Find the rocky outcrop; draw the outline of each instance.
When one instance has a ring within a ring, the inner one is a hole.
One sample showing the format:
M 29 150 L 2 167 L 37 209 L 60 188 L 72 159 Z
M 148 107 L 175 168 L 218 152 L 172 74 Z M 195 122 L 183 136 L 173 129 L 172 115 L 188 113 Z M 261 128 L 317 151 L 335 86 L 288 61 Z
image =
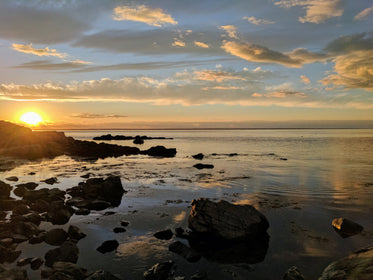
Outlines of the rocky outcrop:
M 116 140 L 134 140 L 138 139 L 145 140 L 161 140 L 168 139 L 166 140 L 171 140 L 174 138 L 158 137 L 152 137 L 136 135 L 137 136 L 132 136 L 116 135 L 114 136 L 110 134 L 108 134 L 106 135 L 98 136 L 93 138 L 93 140 L 103 140 L 107 141 Z
M 359 250 L 348 256 L 332 263 L 327 266 L 324 270 L 319 280 L 364 280 L 373 279 L 373 246 L 370 246 L 363 249 Z
M 192 201 L 192 208 L 188 220 L 188 226 L 196 233 L 208 234 L 225 239 L 232 240 L 258 236 L 265 234 L 269 226 L 268 222 L 265 216 L 250 205 L 235 205 L 223 200 L 216 203 L 204 198 L 200 198 Z
M 341 237 L 346 238 L 360 233 L 361 231 L 362 233 L 363 228 L 362 226 L 350 220 L 343 218 L 337 218 L 332 221 L 332 225 L 335 230 Z

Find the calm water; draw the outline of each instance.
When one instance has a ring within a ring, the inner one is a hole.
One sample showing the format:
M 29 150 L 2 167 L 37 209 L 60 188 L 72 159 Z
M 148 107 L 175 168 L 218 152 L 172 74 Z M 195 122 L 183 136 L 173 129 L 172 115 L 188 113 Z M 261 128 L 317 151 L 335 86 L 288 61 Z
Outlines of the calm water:
M 7 172 L 0 173 L 0 181 L 9 176 L 19 176 L 21 182 L 39 181 L 52 176 L 58 177 L 59 184 L 52 186 L 66 189 L 82 181 L 81 175 L 91 173 L 95 176 L 120 175 L 125 189 L 129 191 L 123 198 L 121 207 L 114 209 L 118 214 L 105 217 L 99 211 L 88 217 L 74 217 L 72 221 L 88 232 L 88 237 L 79 243 L 82 252 L 78 263 L 93 271 L 99 267 L 111 271 L 129 279 L 142 279 L 142 272 L 157 262 L 174 259 L 183 273 L 187 276 L 197 271 L 205 271 L 214 279 L 280 279 L 289 266 L 296 265 L 310 279 L 316 279 L 328 263 L 366 245 L 373 244 L 373 130 L 337 130 L 300 130 L 165 131 L 66 131 L 65 135 L 84 140 L 107 133 L 132 136 L 139 135 L 173 137 L 173 140 L 148 140 L 139 148 L 144 149 L 157 145 L 176 148 L 178 153 L 175 158 L 166 159 L 152 158 L 143 155 L 88 161 L 77 160 L 64 156 L 49 160 L 28 163 Z M 205 196 L 212 199 L 224 199 L 237 203 L 249 203 L 254 205 L 268 217 L 270 225 L 269 233 L 270 237 L 269 247 L 264 261 L 247 267 L 235 264 L 224 264 L 203 259 L 196 263 L 190 264 L 167 250 L 169 242 L 159 241 L 151 237 L 155 231 L 180 226 L 185 227 L 191 199 Z M 331 227 L 331 220 L 337 217 L 346 217 L 364 225 L 364 233 L 343 240 Z M 94 250 L 101 242 L 115 237 L 121 244 L 115 256 L 101 255 Z M 113 234 L 111 230 L 122 217 L 131 221 L 131 226 L 126 234 L 121 236 Z M 205 156 L 202 162 L 215 165 L 214 169 L 197 170 L 191 166 L 198 162 L 190 156 L 202 152 Z M 34 254 L 45 249 L 23 245 L 26 252 Z M 133 146 L 132 141 L 106 141 L 115 144 Z M 182 199 L 179 203 L 165 201 Z M 26 175 L 33 170 L 36 175 Z

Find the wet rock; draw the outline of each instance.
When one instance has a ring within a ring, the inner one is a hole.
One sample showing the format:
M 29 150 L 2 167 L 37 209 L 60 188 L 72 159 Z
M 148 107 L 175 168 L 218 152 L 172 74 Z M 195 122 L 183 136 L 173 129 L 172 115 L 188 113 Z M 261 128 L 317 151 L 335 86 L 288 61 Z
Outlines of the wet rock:
M 41 182 L 45 182 L 47 184 L 52 185 L 56 183 L 58 183 L 58 181 L 56 177 L 52 177 L 44 180 L 41 180 Z
M 206 272 L 199 272 L 195 274 L 194 273 L 191 277 L 191 280 L 207 280 L 208 278 L 208 276 Z
M 193 158 L 198 160 L 202 160 L 204 158 L 204 154 L 200 153 L 196 154 L 191 156 L 193 157 Z
M 173 236 L 173 232 L 169 229 L 161 231 L 155 233 L 153 236 L 157 238 L 157 239 L 168 240 L 172 238 Z
M 350 220 L 343 218 L 337 218 L 332 221 L 332 225 L 336 231 L 341 237 L 346 238 L 355 235 L 359 233 L 363 230 L 363 227 L 360 225 Z
M 13 215 L 20 215 L 27 214 L 30 209 L 30 207 L 28 205 L 24 204 L 18 204 L 17 206 L 13 208 Z
M 35 235 L 38 235 L 41 231 L 38 227 L 38 226 L 33 223 L 29 222 L 16 222 L 12 221 L 10 224 L 10 226 L 12 230 L 13 233 L 16 234 L 22 235 L 28 238 L 30 238 Z
M 323 272 L 319 280 L 356 280 L 360 279 L 362 280 L 369 279 L 373 279 L 373 246 L 370 246 L 363 249 L 359 250 L 348 256 L 337 261 L 333 262 L 326 267 Z
M 57 188 L 50 189 L 46 188 L 41 188 L 43 189 L 33 190 L 26 190 L 26 191 L 23 195 L 23 199 L 28 201 L 35 202 L 39 200 L 42 200 L 52 202 L 59 201 L 63 202 L 65 199 L 65 192 Z
M 287 270 L 283 277 L 283 280 L 303 280 L 305 279 L 303 275 L 300 272 L 296 266 L 293 266 Z
M 213 169 L 214 167 L 214 165 L 210 164 L 204 164 L 198 163 L 200 164 L 196 164 L 192 166 L 198 169 Z
M 29 183 L 20 184 L 16 185 L 16 187 L 25 188 L 29 190 L 34 190 L 39 184 L 33 182 L 29 182 Z
M 17 261 L 17 266 L 24 266 L 30 264 L 32 258 L 23 258 Z
M 121 280 L 109 272 L 101 270 L 95 272 L 85 279 L 86 280 Z
M 64 205 L 61 201 L 61 203 L 51 203 L 47 212 L 47 220 L 53 224 L 56 225 L 61 225 L 65 224 L 69 221 L 71 216 L 74 214 L 74 210 L 72 207 Z
M 31 203 L 30 208 L 30 209 L 39 213 L 47 212 L 49 207 L 49 203 L 42 199 L 39 199 Z
M 108 252 L 112 252 L 112 251 L 116 250 L 119 245 L 118 241 L 114 240 L 109 240 L 104 242 L 96 249 L 96 250 L 104 254 Z
M 0 266 L 0 279 L 9 280 L 28 280 L 27 274 L 26 270 L 22 270 L 14 268 L 10 269 L 7 269 L 5 266 L 1 265 Z
M 13 192 L 14 192 L 15 195 L 19 197 L 23 197 L 24 193 L 28 190 L 24 187 L 16 187 Z
M 2 246 L 6 247 L 11 246 L 12 242 L 13 244 L 13 239 L 11 238 L 4 238 L 0 240 L 0 246 Z
M 79 251 L 79 250 L 77 246 L 74 242 L 69 241 L 65 241 L 62 245 L 63 246 L 48 251 L 45 255 L 45 265 L 49 267 L 52 267 L 54 263 L 59 261 L 66 262 L 76 263 L 78 259 Z
M 50 245 L 54 246 L 58 246 L 63 244 L 67 239 L 68 238 L 68 234 L 65 230 L 61 229 L 52 229 L 46 233 L 45 236 L 45 242 Z
M 39 269 L 44 262 L 41 258 L 32 258 L 30 262 L 30 266 L 32 270 L 36 270 Z
M 43 242 L 44 242 L 45 238 L 46 232 L 42 232 L 38 234 L 39 235 L 33 236 L 33 237 L 29 239 L 29 243 L 32 244 L 39 244 Z
M 150 149 L 143 151 L 141 151 L 141 154 L 145 154 L 150 156 L 161 157 L 174 157 L 176 154 L 176 149 L 174 148 L 166 148 L 163 146 L 154 146 L 156 147 L 151 147 Z
M 13 241 L 13 243 L 21 243 L 26 241 L 30 239 L 29 238 L 23 235 L 19 234 L 12 234 L 11 237 Z
M 36 225 L 37 226 L 39 226 L 43 218 L 38 214 L 34 212 L 31 212 L 26 214 L 12 217 L 12 222 L 30 222 Z
M 122 227 L 117 227 L 113 229 L 114 234 L 115 233 L 119 233 L 126 232 L 126 229 Z
M 73 277 L 73 279 L 78 280 L 82 280 L 86 278 L 87 276 L 87 270 L 78 266 L 79 265 L 74 264 L 70 262 L 66 262 L 58 261 L 60 262 L 55 262 L 53 265 L 54 274 L 59 273 L 63 273 L 65 274 Z
M 21 252 L 20 250 L 17 251 L 12 249 L 12 247 L 5 247 L 1 245 L 0 246 L 0 264 L 5 262 L 10 263 L 14 262 L 19 256 L 20 256 Z
M 139 137 L 136 137 L 133 142 L 135 144 L 140 144 L 138 145 L 144 144 L 144 140 Z
M 230 240 L 237 239 L 244 239 L 248 237 L 260 236 L 265 233 L 269 226 L 268 222 L 265 216 L 250 205 L 235 205 L 222 200 L 216 203 L 203 198 L 192 201 L 192 208 L 188 220 L 188 225 L 194 232 L 199 233 L 208 234 Z
M 0 181 L 0 198 L 8 198 L 10 194 L 10 192 L 12 188 L 12 186 L 2 181 Z
M 85 236 L 86 238 L 86 234 L 82 232 L 81 231 L 78 227 L 71 225 L 70 225 L 68 229 L 68 235 L 71 240 L 79 241 L 79 240 L 84 238 Z
M 179 241 L 178 241 L 171 243 L 169 246 L 169 251 L 173 252 L 181 256 L 190 262 L 197 262 L 201 257 L 201 255 L 181 242 Z
M 88 215 L 90 214 L 90 210 L 86 208 L 82 208 L 78 209 L 75 213 L 77 215 Z
M 90 201 L 87 206 L 88 209 L 91 210 L 95 210 L 99 211 L 109 208 L 107 207 L 111 207 L 111 203 L 106 201 L 100 200 L 93 200 L 95 201 Z
M 16 182 L 20 179 L 18 177 L 14 176 L 9 176 L 11 177 L 7 177 L 6 180 L 14 182 Z
M 75 276 L 68 275 L 67 273 L 59 271 L 55 272 L 48 277 L 48 280 L 77 280 L 73 277 Z
M 122 220 L 121 223 L 122 226 L 125 227 L 129 225 L 129 222 L 125 220 Z
M 90 177 L 91 175 L 91 173 L 88 173 L 84 175 L 79 176 L 82 178 L 86 178 L 86 179 Z
M 149 270 L 144 273 L 144 279 L 147 280 L 166 280 L 171 279 L 172 275 L 172 269 L 174 265 L 174 262 L 170 260 L 170 261 L 159 263 L 150 268 Z

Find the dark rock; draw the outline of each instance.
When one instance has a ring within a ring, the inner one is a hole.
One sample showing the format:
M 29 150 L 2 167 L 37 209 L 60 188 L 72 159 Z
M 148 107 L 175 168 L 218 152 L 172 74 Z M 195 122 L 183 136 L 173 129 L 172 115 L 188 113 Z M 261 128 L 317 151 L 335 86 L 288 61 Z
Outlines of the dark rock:
M 22 235 L 28 238 L 30 238 L 35 235 L 39 234 L 41 231 L 38 227 L 38 226 L 33 223 L 29 222 L 16 222 L 12 221 L 10 224 L 10 226 L 12 230 L 13 233 L 16 234 Z
M 200 164 L 196 164 L 192 166 L 198 169 L 213 169 L 214 167 L 214 165 L 210 164 L 204 164 L 198 163 Z
M 161 231 L 155 233 L 153 236 L 157 238 L 157 239 L 168 240 L 172 238 L 173 236 L 173 232 L 169 229 Z
M 90 210 L 86 208 L 82 208 L 78 209 L 75 213 L 77 215 L 88 215 L 90 214 Z
M 117 212 L 112 211 L 108 211 L 106 212 L 102 215 L 107 216 L 113 215 Z
M 341 237 L 346 238 L 355 235 L 359 233 L 363 230 L 363 227 L 360 225 L 350 220 L 343 218 L 337 218 L 332 221 L 332 225 L 336 231 Z
M 37 235 L 29 239 L 29 243 L 32 244 L 39 244 L 43 242 L 44 242 L 45 238 L 46 232 L 42 232 Z
M 175 228 L 175 234 L 178 238 L 179 237 L 183 236 L 185 231 L 184 230 L 183 228 L 179 227 L 177 228 Z
M 194 273 L 191 277 L 191 280 L 207 280 L 208 278 L 207 273 L 205 272 L 199 272 L 195 274 Z
M 190 262 L 197 262 L 201 257 L 201 255 L 195 251 L 179 241 L 178 241 L 171 243 L 169 246 L 169 251 L 173 252 L 181 256 Z
M 88 203 L 87 208 L 90 210 L 96 210 L 98 211 L 106 209 L 111 206 L 111 203 L 106 201 L 100 200 L 93 200 Z
M 17 251 L 13 250 L 12 247 L 5 247 L 1 245 L 0 246 L 0 264 L 5 262 L 10 263 L 14 262 L 20 255 L 21 253 L 20 249 L 19 251 Z
M 5 218 L 7 215 L 8 214 L 2 211 L 0 211 L 0 220 L 6 219 Z
M 45 255 L 45 265 L 49 267 L 52 267 L 54 263 L 59 261 L 66 262 L 76 263 L 78 259 L 79 251 L 79 250 L 77 246 L 74 242 L 69 241 L 65 241 L 62 245 L 63 246 L 48 251 Z
M 84 280 L 121 280 L 109 272 L 101 270 L 99 270 L 92 274 Z
M 24 187 L 16 187 L 13 192 L 14 192 L 15 195 L 19 197 L 23 197 L 23 196 L 27 189 Z
M 47 212 L 49 207 L 49 203 L 44 200 L 40 199 L 37 200 L 31 203 L 30 208 L 30 209 L 39 213 Z
M 29 238 L 23 235 L 19 234 L 12 234 L 11 237 L 13 241 L 13 243 L 21 243 L 26 241 L 30 239 Z
M 36 225 L 37 226 L 39 226 L 42 220 L 42 217 L 38 214 L 34 212 L 33 212 L 13 217 L 12 218 L 12 222 L 30 222 Z
M 149 270 L 144 273 L 144 279 L 147 280 L 166 280 L 171 279 L 172 273 L 172 269 L 174 265 L 174 262 L 170 260 L 170 261 L 159 263 L 150 268 Z
M 125 220 L 122 220 L 121 223 L 122 226 L 125 227 L 129 225 L 129 222 Z
M 56 183 L 58 183 L 58 181 L 56 177 L 52 177 L 44 180 L 41 180 L 41 182 L 45 182 L 47 184 L 52 185 Z
M 71 225 L 70 225 L 68 229 L 68 234 L 70 239 L 78 241 L 83 238 L 86 237 L 86 234 L 82 232 L 81 231 L 78 227 Z
M 126 229 L 121 227 L 117 227 L 113 229 L 114 234 L 115 233 L 119 233 L 126 232 Z
M 63 203 L 52 203 L 49 208 L 47 212 L 47 220 L 53 224 L 56 225 L 62 225 L 67 223 L 70 219 L 74 212 L 74 210 L 72 207 L 64 205 Z
M 92 174 L 90 173 L 88 173 L 84 175 L 79 176 L 82 178 L 86 178 L 86 179 L 90 177 Z
M 300 272 L 296 266 L 292 266 L 294 267 L 289 268 L 285 274 L 284 273 L 283 280 L 303 280 L 305 279 L 303 275 Z
M 222 200 L 216 203 L 203 198 L 192 201 L 192 208 L 188 220 L 188 225 L 194 232 L 199 233 L 208 234 L 230 240 L 237 239 L 244 239 L 247 237 L 253 237 L 262 235 L 265 233 L 269 226 L 268 222 L 265 216 L 250 205 L 235 205 Z
M 17 262 L 17 266 L 24 266 L 30 264 L 30 263 L 32 259 L 33 258 L 21 258 L 23 259 L 19 259 Z
M 30 209 L 31 208 L 27 205 L 23 204 L 18 204 L 17 206 L 13 208 L 13 215 L 22 215 L 27 214 Z
M 0 240 L 0 246 L 4 246 L 5 248 L 12 245 L 13 241 L 13 239 L 11 238 L 4 238 Z
M 166 148 L 163 146 L 154 146 L 156 147 L 152 147 L 147 150 L 143 151 L 141 151 L 141 154 L 145 154 L 150 156 L 161 157 L 174 157 L 176 154 L 176 149 L 174 148 Z
M 52 229 L 46 233 L 45 236 L 45 242 L 50 245 L 54 246 L 58 246 L 63 244 L 67 239 L 68 238 L 68 234 L 65 230 L 61 229 Z
M 159 140 L 168 139 L 166 140 L 171 140 L 174 138 L 158 137 L 138 136 L 140 135 L 135 136 L 114 135 L 116 136 L 110 135 L 112 134 L 108 134 L 106 135 L 98 136 L 93 138 L 93 140 L 103 140 L 107 141 L 116 140 L 134 140 L 138 139 L 145 140 L 151 140 L 155 139 Z
M 44 262 L 41 258 L 32 258 L 30 262 L 30 266 L 32 270 L 36 270 L 39 269 Z
M 8 198 L 10 194 L 10 192 L 12 188 L 12 186 L 2 181 L 0 181 L 0 198 Z
M 144 140 L 139 137 L 136 137 L 133 142 L 135 144 L 140 144 L 138 145 L 144 144 Z
M 319 280 L 350 280 L 354 279 L 358 280 L 373 279 L 373 246 L 370 246 L 363 249 L 359 250 L 348 256 L 337 261 L 333 262 L 326 267 L 323 272 Z
M 48 278 L 48 280 L 76 280 L 73 276 L 61 271 L 54 271 L 53 274 L 51 274 Z
M 28 280 L 27 274 L 26 270 L 21 270 L 16 268 L 8 269 L 5 266 L 1 265 L 0 266 L 0 279 L 9 280 Z
M 110 252 L 116 250 L 119 245 L 118 241 L 114 240 L 110 240 L 103 242 L 96 250 L 100 252 L 101 253 L 106 254 L 104 253 Z
M 14 182 L 17 182 L 19 180 L 18 177 L 14 176 L 9 176 L 11 177 L 7 177 L 6 180 Z
M 196 154 L 191 156 L 193 157 L 193 158 L 198 160 L 202 160 L 204 158 L 204 154 L 200 153 Z
M 39 184 L 33 182 L 29 182 L 29 183 L 20 184 L 16 185 L 16 187 L 23 188 L 25 188 L 29 190 L 34 190 Z
M 35 175 L 37 173 L 33 172 L 29 172 L 28 175 Z
M 53 264 L 53 268 L 54 272 L 53 274 L 60 272 L 68 275 L 73 277 L 74 280 L 82 280 L 86 278 L 87 276 L 87 270 L 83 268 L 82 268 L 77 265 L 73 263 L 69 262 L 58 261 Z

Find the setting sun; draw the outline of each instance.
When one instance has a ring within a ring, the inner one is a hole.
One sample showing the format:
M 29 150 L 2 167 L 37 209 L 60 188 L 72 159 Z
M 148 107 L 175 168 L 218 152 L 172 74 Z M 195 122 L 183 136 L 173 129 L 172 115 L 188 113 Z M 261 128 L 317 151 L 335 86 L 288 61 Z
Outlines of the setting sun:
M 28 113 L 24 113 L 20 118 L 21 121 L 30 125 L 37 125 L 43 121 L 42 117 L 38 114 L 34 112 L 26 112 Z

